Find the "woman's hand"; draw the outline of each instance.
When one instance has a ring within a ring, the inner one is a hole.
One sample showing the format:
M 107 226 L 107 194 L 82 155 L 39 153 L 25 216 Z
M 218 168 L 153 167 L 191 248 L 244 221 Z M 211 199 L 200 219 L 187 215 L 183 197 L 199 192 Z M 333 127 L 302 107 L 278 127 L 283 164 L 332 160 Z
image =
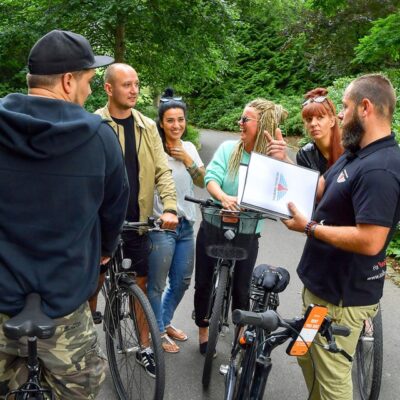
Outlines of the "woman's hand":
M 193 162 L 193 161 L 181 144 L 180 145 L 168 146 L 167 144 L 168 153 L 169 151 L 170 156 L 184 163 L 186 167 L 189 167 Z
M 237 203 L 237 197 L 228 195 L 224 193 L 220 196 L 220 201 L 224 209 L 235 211 L 239 210 L 239 207 Z
M 264 131 L 265 136 L 268 142 L 266 155 L 283 161 L 287 161 L 291 162 L 287 154 L 287 145 L 283 138 L 281 130 L 278 127 L 275 132 L 275 138 L 274 140 L 268 131 Z

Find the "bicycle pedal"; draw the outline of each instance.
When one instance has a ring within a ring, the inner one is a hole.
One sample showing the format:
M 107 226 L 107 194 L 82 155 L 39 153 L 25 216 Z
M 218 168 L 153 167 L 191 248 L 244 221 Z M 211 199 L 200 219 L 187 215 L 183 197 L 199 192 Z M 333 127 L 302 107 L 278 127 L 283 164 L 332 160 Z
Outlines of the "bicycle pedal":
M 226 376 L 228 373 L 229 369 L 229 365 L 223 364 L 221 364 L 219 368 L 219 373 L 224 376 Z

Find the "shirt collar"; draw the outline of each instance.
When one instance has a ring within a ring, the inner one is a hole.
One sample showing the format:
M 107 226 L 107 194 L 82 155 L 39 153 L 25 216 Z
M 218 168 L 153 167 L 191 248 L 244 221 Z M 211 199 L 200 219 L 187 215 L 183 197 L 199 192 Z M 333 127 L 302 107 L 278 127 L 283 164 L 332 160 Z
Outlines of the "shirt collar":
M 365 147 L 359 150 L 355 153 L 356 156 L 362 159 L 375 152 L 381 149 L 397 145 L 397 143 L 395 139 L 395 135 L 392 131 L 391 134 L 375 141 L 369 144 Z

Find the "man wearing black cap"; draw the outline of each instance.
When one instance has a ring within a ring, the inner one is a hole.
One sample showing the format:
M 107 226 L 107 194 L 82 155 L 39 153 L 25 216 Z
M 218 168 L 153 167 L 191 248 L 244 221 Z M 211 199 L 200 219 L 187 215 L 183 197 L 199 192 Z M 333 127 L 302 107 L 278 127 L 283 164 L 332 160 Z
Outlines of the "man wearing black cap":
M 0 100 L 0 326 L 10 317 L 22 311 L 27 293 L 40 293 L 42 310 L 55 321 L 58 327 L 54 337 L 45 341 L 38 340 L 39 356 L 44 365 L 43 378 L 59 399 L 94 399 L 104 378 L 105 362 L 98 347 L 96 334 L 87 301 L 97 286 L 99 271 L 99 261 L 106 262 L 116 246 L 118 234 L 125 217 L 128 197 L 128 187 L 121 148 L 112 129 L 97 116 L 86 112 L 82 107 L 91 90 L 90 84 L 95 68 L 111 64 L 113 59 L 106 56 L 95 56 L 89 43 L 83 36 L 70 32 L 54 30 L 43 37 L 34 45 L 29 55 L 27 80 L 29 95 L 11 94 Z M 27 380 L 23 359 L 18 357 L 26 355 L 26 349 L 6 338 L 0 327 L 0 397 Z

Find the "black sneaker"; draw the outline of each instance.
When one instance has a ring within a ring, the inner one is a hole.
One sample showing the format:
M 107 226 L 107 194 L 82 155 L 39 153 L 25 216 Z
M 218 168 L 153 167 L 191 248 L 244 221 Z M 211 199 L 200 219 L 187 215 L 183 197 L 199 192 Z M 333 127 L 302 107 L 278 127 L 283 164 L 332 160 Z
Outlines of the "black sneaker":
M 156 366 L 154 357 L 154 353 L 150 347 L 147 348 L 141 351 L 136 352 L 136 360 L 139 364 L 143 366 L 148 375 L 154 378 L 156 377 Z

